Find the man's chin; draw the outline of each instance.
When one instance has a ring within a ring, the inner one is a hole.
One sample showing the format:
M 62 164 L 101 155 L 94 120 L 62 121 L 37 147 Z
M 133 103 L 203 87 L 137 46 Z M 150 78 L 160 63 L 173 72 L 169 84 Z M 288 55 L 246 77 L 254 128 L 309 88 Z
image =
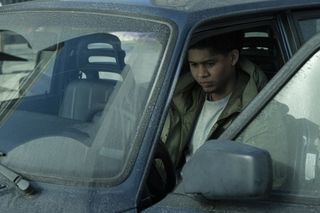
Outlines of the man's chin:
M 213 93 L 217 92 L 217 88 L 213 87 L 208 87 L 210 88 L 206 87 L 208 88 L 204 87 L 202 87 L 203 92 L 208 93 Z

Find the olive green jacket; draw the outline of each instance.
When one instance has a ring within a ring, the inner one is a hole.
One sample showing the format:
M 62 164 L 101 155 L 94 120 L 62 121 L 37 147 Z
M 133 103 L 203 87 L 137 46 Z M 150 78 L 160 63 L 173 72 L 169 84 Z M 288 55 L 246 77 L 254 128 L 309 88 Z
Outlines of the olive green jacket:
M 199 115 L 202 109 L 205 99 L 205 94 L 199 85 L 195 82 L 190 73 L 188 73 L 180 77 L 178 81 L 171 105 L 161 135 L 161 141 L 165 143 L 176 168 L 180 166 L 184 159 L 184 155 L 186 151 Z M 216 123 L 211 130 L 208 139 L 213 139 L 218 137 L 232 122 L 250 101 L 254 98 L 267 82 L 267 79 L 264 73 L 253 63 L 245 59 L 241 59 L 239 62 L 239 66 L 236 85 L 234 90 L 225 108 L 218 119 Z

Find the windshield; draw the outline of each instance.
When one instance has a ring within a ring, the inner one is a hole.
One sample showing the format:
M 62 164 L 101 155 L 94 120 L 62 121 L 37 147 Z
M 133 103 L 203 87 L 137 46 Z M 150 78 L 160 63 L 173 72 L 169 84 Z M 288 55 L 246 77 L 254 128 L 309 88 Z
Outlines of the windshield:
M 74 12 L 35 12 L 2 14 L 0 20 L 0 122 L 0 151 L 7 155 L 0 158 L 2 164 L 24 175 L 34 178 L 41 177 L 49 180 L 88 181 L 116 179 L 126 166 L 132 150 L 138 140 L 137 136 L 144 130 L 141 126 L 145 118 L 152 90 L 170 34 L 170 28 L 164 24 L 147 20 L 93 13 L 78 13 Z

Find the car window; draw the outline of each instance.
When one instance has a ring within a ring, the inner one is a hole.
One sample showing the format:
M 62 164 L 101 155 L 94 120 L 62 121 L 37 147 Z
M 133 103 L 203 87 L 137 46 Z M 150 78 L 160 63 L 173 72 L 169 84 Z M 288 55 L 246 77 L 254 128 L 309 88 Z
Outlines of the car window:
M 27 13 L 1 13 L 0 18 L 1 51 L 0 58 L 0 78 L 2 90 L 0 90 L 0 151 L 6 153 L 6 157 L 0 159 L 2 164 L 34 179 L 38 178 L 72 184 L 94 182 L 102 183 L 119 181 L 122 173 L 130 169 L 134 151 L 139 145 L 151 111 L 149 106 L 152 102 L 160 66 L 171 35 L 171 29 L 168 24 L 160 21 L 82 12 L 29 12 Z M 7 134 L 13 131 L 17 134 Z
M 303 19 L 298 21 L 300 29 L 302 36 L 302 42 L 306 42 L 307 41 L 311 38 L 316 34 L 320 32 L 320 19 L 316 18 L 314 19 Z
M 320 114 L 319 107 L 320 101 L 319 97 L 320 65 L 319 59 L 320 52 L 316 52 L 303 66 L 287 83 L 281 90 L 264 108 L 258 115 L 241 133 L 237 138 L 237 140 L 266 150 L 270 152 L 273 162 L 273 189 L 278 192 L 294 194 L 312 197 L 320 195 L 320 162 L 319 158 L 320 146 Z

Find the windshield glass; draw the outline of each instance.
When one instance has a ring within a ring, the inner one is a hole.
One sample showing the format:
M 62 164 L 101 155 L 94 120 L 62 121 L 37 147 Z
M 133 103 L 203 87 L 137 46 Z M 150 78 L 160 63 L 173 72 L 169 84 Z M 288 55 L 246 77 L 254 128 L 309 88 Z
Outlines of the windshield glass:
M 7 155 L 0 158 L 1 163 L 26 176 L 35 178 L 39 177 L 51 180 L 85 181 L 106 180 L 119 176 L 126 166 L 138 136 L 144 130 L 141 126 L 146 115 L 152 90 L 170 34 L 170 28 L 160 22 L 94 13 L 78 13 L 74 12 L 35 12 L 2 14 L 0 20 L 0 107 L 0 151 Z

